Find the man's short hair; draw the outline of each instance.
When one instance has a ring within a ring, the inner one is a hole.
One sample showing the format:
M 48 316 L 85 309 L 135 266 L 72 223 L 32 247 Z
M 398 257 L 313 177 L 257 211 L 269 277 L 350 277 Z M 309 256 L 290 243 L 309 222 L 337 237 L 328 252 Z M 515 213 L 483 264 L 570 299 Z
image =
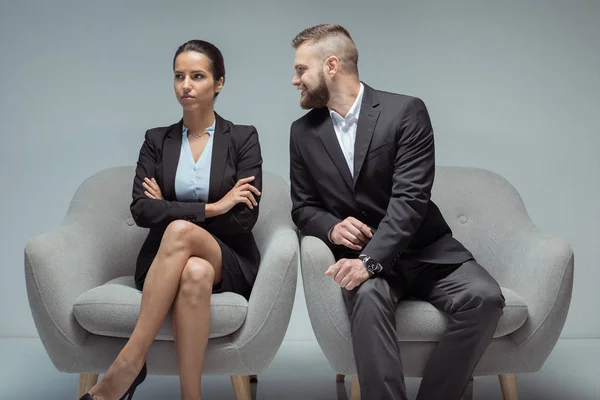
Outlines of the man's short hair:
M 292 47 L 296 49 L 306 43 L 317 44 L 321 46 L 323 58 L 333 55 L 337 57 L 347 71 L 358 75 L 358 50 L 355 43 L 347 30 L 339 24 L 321 24 L 302 30 L 292 41 Z

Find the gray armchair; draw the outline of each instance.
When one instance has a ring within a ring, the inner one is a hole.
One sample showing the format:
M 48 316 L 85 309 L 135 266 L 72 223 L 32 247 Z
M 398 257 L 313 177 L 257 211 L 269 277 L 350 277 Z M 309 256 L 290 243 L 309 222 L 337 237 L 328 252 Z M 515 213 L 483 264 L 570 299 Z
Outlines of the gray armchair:
M 477 367 L 474 375 L 499 375 L 504 399 L 517 399 L 516 373 L 539 371 L 555 345 L 565 322 L 571 298 L 574 263 L 573 252 L 570 246 L 562 239 L 539 232 L 531 221 L 517 192 L 506 180 L 496 174 L 480 169 L 453 167 L 438 167 L 432 196 L 456 236 L 474 255 L 479 263 L 487 269 L 500 284 L 506 299 L 506 306 L 493 340 Z M 332 253 L 322 240 L 308 236 L 301 239 L 301 269 L 309 316 L 319 345 L 341 381 L 345 375 L 355 375 L 356 371 L 351 341 L 350 327 L 339 286 L 333 280 L 323 276 L 324 269 L 335 262 Z M 421 377 L 426 361 L 447 324 L 447 317 L 428 303 L 414 299 L 400 302 L 397 312 L 397 329 L 406 376 Z M 360 398 L 358 382 L 354 376 L 352 398 Z
M 74 195 L 65 218 L 57 230 L 32 239 L 25 247 L 25 269 L 28 297 L 35 324 L 43 344 L 52 362 L 60 371 L 80 373 L 79 397 L 96 382 L 99 372 L 105 371 L 123 346 L 134 327 L 139 310 L 141 294 L 134 286 L 133 275 L 136 257 L 148 230 L 136 226 L 130 214 L 131 189 L 134 167 L 118 167 L 101 171 L 84 181 Z M 281 345 L 290 317 L 295 293 L 297 274 L 298 239 L 290 214 L 289 187 L 281 177 L 265 171 L 259 219 L 253 230 L 262 258 L 257 278 L 249 301 L 234 293 L 213 294 L 211 301 L 211 328 L 204 369 L 205 375 L 223 374 L 231 376 L 236 399 L 250 400 L 249 376 L 261 373 L 268 365 Z M 147 362 L 150 374 L 178 374 L 171 322 L 169 314 L 148 354 Z

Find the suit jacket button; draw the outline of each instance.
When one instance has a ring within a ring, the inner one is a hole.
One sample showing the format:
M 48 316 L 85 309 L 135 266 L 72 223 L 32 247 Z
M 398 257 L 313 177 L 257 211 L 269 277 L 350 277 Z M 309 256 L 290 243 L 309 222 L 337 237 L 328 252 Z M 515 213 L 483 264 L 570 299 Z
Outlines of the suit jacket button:
M 363 217 L 367 217 L 368 213 L 367 212 L 363 210 L 362 212 L 361 210 L 361 214 Z

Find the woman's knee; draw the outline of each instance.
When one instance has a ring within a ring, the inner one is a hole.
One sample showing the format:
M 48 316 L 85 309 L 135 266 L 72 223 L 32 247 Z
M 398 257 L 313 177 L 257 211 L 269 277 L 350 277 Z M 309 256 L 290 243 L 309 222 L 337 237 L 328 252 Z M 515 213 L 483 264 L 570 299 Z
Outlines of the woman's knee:
M 167 251 L 172 252 L 179 251 L 186 248 L 189 242 L 190 234 L 195 227 L 193 223 L 183 220 L 175 220 L 170 223 L 165 230 L 161 244 L 161 248 Z
M 212 293 L 212 289 L 214 281 L 215 273 L 213 266 L 207 261 L 201 258 L 195 257 L 190 257 L 185 266 L 181 275 L 179 292 L 180 296 L 188 298 L 199 298 L 208 296 Z

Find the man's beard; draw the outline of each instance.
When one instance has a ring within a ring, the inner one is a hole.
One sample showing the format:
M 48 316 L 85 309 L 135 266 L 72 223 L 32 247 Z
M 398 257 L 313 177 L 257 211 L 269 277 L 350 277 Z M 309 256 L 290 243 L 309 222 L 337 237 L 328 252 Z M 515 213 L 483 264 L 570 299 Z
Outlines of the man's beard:
M 330 93 L 326 84 L 325 78 L 323 73 L 321 73 L 319 79 L 319 83 L 316 88 L 310 89 L 306 88 L 305 94 L 301 97 L 300 102 L 300 106 L 304 109 L 308 109 L 321 108 L 326 106 L 329 101 L 330 97 Z

